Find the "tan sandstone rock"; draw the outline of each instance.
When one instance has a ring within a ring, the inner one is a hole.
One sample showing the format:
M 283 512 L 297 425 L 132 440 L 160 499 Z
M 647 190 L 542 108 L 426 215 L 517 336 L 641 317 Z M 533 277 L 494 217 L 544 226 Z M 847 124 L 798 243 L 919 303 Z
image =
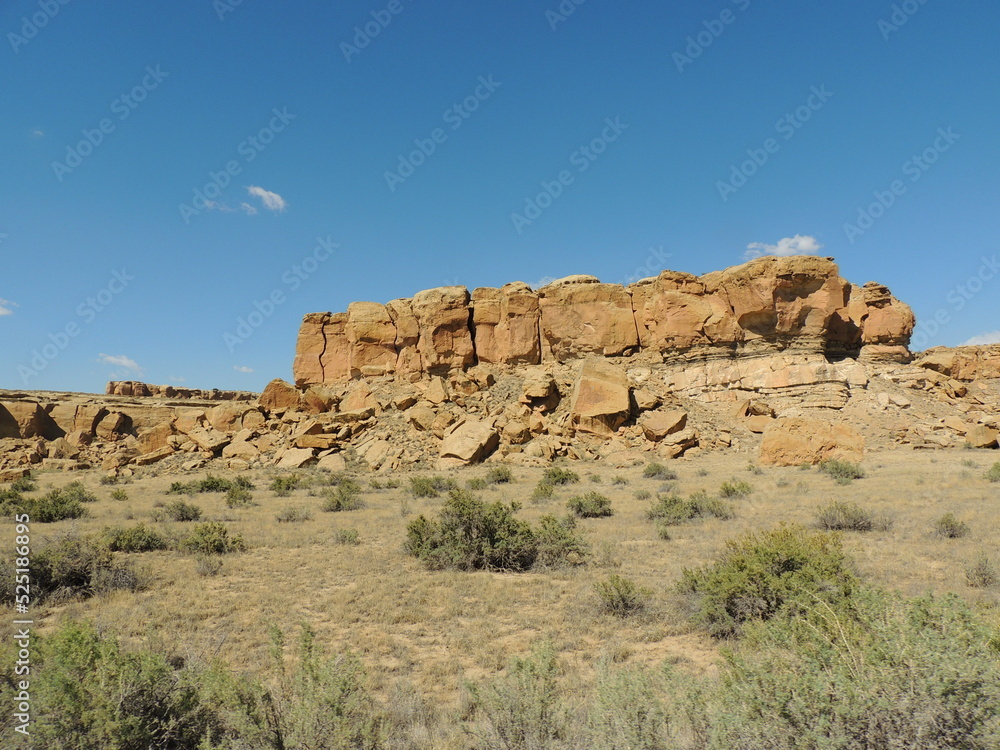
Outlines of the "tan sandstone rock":
M 785 466 L 817 463 L 833 458 L 855 462 L 863 460 L 865 443 L 863 436 L 855 428 L 843 423 L 835 423 L 824 420 L 799 417 L 777 418 L 765 429 L 760 449 L 760 460 L 762 464 Z
M 629 388 L 625 374 L 620 367 L 601 359 L 589 359 L 583 364 L 573 392 L 571 411 L 571 422 L 576 431 L 606 437 L 613 435 L 627 420 L 630 412 Z

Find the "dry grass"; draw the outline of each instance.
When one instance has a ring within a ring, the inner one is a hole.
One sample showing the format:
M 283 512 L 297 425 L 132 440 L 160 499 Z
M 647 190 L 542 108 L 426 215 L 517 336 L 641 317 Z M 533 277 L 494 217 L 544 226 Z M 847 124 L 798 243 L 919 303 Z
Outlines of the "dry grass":
M 815 469 L 771 468 L 753 477 L 753 494 L 733 501 L 734 519 L 708 518 L 671 528 L 669 541 L 661 540 L 646 514 L 652 500 L 634 497 L 645 489 L 654 500 L 664 481 L 643 476 L 643 465 L 621 470 L 598 465 L 572 465 L 583 477 L 593 472 L 627 479 L 600 487 L 616 508 L 614 517 L 579 521 L 595 553 L 588 566 L 541 573 L 506 574 L 429 571 L 402 551 L 407 523 L 420 514 L 435 514 L 444 498 L 413 498 L 405 475 L 398 488 L 370 491 L 367 477 L 358 477 L 366 508 L 325 514 L 320 494 L 304 486 L 281 498 L 267 490 L 272 473 L 253 473 L 255 506 L 228 508 L 225 493 L 202 493 L 192 500 L 203 509 L 202 521 L 222 520 L 248 542 L 249 552 L 226 555 L 217 576 L 198 575 L 196 556 L 163 550 L 135 555 L 152 571 L 151 587 L 139 593 L 121 592 L 87 601 L 40 607 L 34 616 L 47 630 L 66 617 L 87 617 L 129 638 L 163 644 L 183 655 L 219 656 L 241 669 L 255 670 L 266 661 L 269 624 L 295 630 L 300 622 L 310 623 L 328 648 L 357 650 L 384 697 L 407 683 L 434 706 L 458 706 L 463 679 L 478 680 L 502 670 L 512 655 L 524 655 L 539 639 L 550 639 L 573 678 L 589 684 L 601 656 L 648 666 L 669 661 L 695 673 L 713 672 L 718 644 L 690 627 L 672 591 L 684 568 L 711 563 L 727 538 L 786 522 L 814 525 L 817 508 L 835 501 L 862 503 L 867 510 L 896 519 L 890 530 L 844 535 L 845 550 L 855 559 L 862 579 L 909 594 L 951 591 L 995 608 L 1000 599 L 997 588 L 970 588 L 965 577 L 968 564 L 1000 536 L 995 486 L 961 464 L 967 452 L 922 453 L 901 450 L 872 455 L 865 463 L 867 478 L 848 486 L 836 485 Z M 81 477 L 99 499 L 88 505 L 89 518 L 33 526 L 35 546 L 75 529 L 84 534 L 142 521 L 170 539 L 190 533 L 191 524 L 158 521 L 170 481 L 204 476 L 156 476 L 154 468 L 125 486 L 128 500 L 113 500 L 95 472 Z M 668 462 L 679 477 L 670 483 L 684 497 L 699 490 L 716 497 L 721 483 L 746 473 L 746 455 L 733 452 Z M 513 469 L 515 482 L 493 485 L 479 493 L 484 498 L 522 501 L 521 517 L 536 522 L 543 514 L 565 514 L 566 502 L 580 487 L 557 485 L 551 498 L 528 502 L 542 469 Z M 593 585 L 614 572 L 653 592 L 649 608 L 625 621 L 602 613 Z M 933 523 L 948 511 L 968 522 L 972 533 L 963 539 L 945 540 L 933 535 Z M 81 478 L 80 474 L 39 473 L 37 493 Z M 279 523 L 275 516 L 294 508 L 312 515 L 295 523 Z M 461 486 L 484 470 L 477 468 L 451 474 Z M 356 529 L 360 544 L 337 543 L 347 529 Z

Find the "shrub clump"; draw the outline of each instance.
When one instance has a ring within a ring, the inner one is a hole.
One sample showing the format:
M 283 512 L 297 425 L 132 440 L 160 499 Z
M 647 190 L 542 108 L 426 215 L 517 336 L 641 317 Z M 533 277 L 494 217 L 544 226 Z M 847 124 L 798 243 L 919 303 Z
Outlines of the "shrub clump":
M 188 522 L 200 520 L 203 511 L 196 505 L 181 500 L 177 500 L 165 506 L 164 511 L 169 519 L 178 522 Z
M 987 555 L 983 555 L 978 558 L 966 568 L 966 581 L 969 586 L 975 588 L 992 588 L 1000 584 L 1000 573 Z
M 334 535 L 334 541 L 338 544 L 355 546 L 360 544 L 359 532 L 356 529 L 350 528 L 338 529 Z
M 693 598 L 695 621 L 716 637 L 732 637 L 740 635 L 745 625 L 752 621 L 770 619 L 782 612 L 816 606 L 818 600 L 837 604 L 848 598 L 858 583 L 843 552 L 839 537 L 824 532 L 811 532 L 798 526 L 781 526 L 775 530 L 748 534 L 728 542 L 720 559 L 712 565 L 697 570 L 685 569 L 679 589 Z
M 997 462 L 986 472 L 985 477 L 988 481 L 993 482 L 1000 482 L 1000 462 Z
M 616 574 L 611 574 L 607 579 L 597 582 L 595 588 L 599 598 L 602 611 L 608 614 L 623 618 L 636 614 L 645 609 L 652 597 L 652 590 L 640 586 L 631 580 Z
M 145 577 L 136 571 L 129 563 L 117 560 L 109 547 L 95 539 L 71 534 L 35 553 L 32 559 L 32 585 L 38 599 L 73 597 L 88 597 L 101 593 L 119 589 L 135 591 L 145 587 Z
M 561 467 L 551 467 L 545 471 L 542 482 L 552 485 L 564 485 L 579 482 L 579 475 L 572 471 Z
M 703 491 L 692 493 L 687 500 L 676 494 L 669 494 L 662 493 L 657 496 L 657 500 L 647 512 L 647 518 L 663 525 L 675 525 L 697 519 L 711 516 L 724 520 L 733 518 L 733 511 L 729 504 L 719 499 L 710 497 Z
M 583 518 L 610 517 L 613 513 L 610 499 L 594 490 L 581 496 L 574 496 L 567 503 L 568 508 L 577 516 Z
M 51 490 L 43 496 L 34 498 L 26 498 L 14 491 L 5 491 L 6 497 L 1 497 L 4 514 L 17 513 L 28 513 L 33 523 L 50 523 L 62 520 L 81 518 L 88 514 L 82 503 L 82 497 L 88 497 L 87 492 L 73 489 L 68 484 L 67 488 Z M 89 495 L 87 502 L 97 499 Z
M 112 551 L 131 552 L 142 552 L 167 549 L 169 545 L 167 539 L 156 531 L 142 523 L 128 528 L 119 527 L 107 528 L 104 532 L 104 538 L 108 548 Z
M 306 509 L 295 507 L 287 507 L 278 512 L 275 516 L 276 521 L 280 523 L 289 523 L 306 521 L 312 519 L 312 514 Z
M 743 498 L 749 496 L 753 491 L 752 486 L 747 482 L 743 480 L 735 480 L 732 482 L 724 482 L 720 488 L 720 495 L 725 498 Z
M 818 513 L 817 522 L 820 528 L 832 531 L 839 531 L 844 530 L 866 532 L 875 530 L 884 531 L 888 530 L 892 524 L 890 519 L 884 516 L 878 516 L 855 503 L 843 502 L 834 502 L 821 508 Z
M 936 521 L 934 527 L 934 532 L 937 536 L 951 539 L 966 537 L 970 531 L 969 526 L 964 522 L 960 520 L 952 513 L 947 513 Z
M 560 519 L 553 515 L 545 515 L 540 519 L 538 528 L 534 532 L 537 549 L 536 566 L 547 568 L 559 568 L 584 564 L 590 555 L 589 545 L 576 533 L 576 518 L 570 515 Z
M 406 547 L 407 552 L 419 558 L 431 569 L 455 568 L 461 570 L 487 569 L 496 570 L 526 570 L 534 564 L 537 556 L 537 542 L 529 524 L 514 517 L 520 506 L 516 503 L 506 504 L 501 501 L 490 503 L 480 500 L 466 490 L 452 490 L 437 520 L 429 520 L 422 515 L 408 525 Z
M 226 492 L 226 503 L 227 507 L 232 508 L 247 507 L 256 505 L 251 492 L 247 489 L 233 485 Z
M 322 494 L 324 501 L 322 507 L 322 511 L 333 512 L 356 510 L 365 507 L 365 503 L 361 496 L 362 492 L 361 485 L 350 479 L 345 479 L 334 487 L 326 488 Z
M 182 543 L 182 547 L 189 552 L 210 555 L 216 555 L 247 550 L 247 545 L 241 536 L 237 534 L 230 535 L 228 528 L 220 522 L 207 522 L 197 526 L 191 534 Z
M 865 472 L 859 465 L 846 461 L 835 459 L 828 459 L 819 464 L 819 471 L 830 476 L 839 484 L 847 484 L 856 479 L 861 479 L 865 477 Z
M 657 462 L 652 462 L 645 467 L 642 475 L 644 478 L 668 481 L 678 480 L 678 476 L 675 471 Z
M 299 488 L 301 481 L 300 475 L 290 474 L 289 475 L 275 476 L 272 480 L 269 486 L 270 491 L 279 497 L 285 497 L 290 496 L 291 492 Z
M 439 496 L 441 492 L 445 492 L 458 489 L 458 486 L 454 479 L 438 476 L 431 477 L 410 477 L 410 492 L 413 497 L 418 498 L 434 498 Z
M 35 481 L 28 475 L 17 479 L 11 483 L 10 488 L 12 491 L 20 493 L 34 491 L 37 487 Z
M 505 484 L 514 482 L 513 474 L 510 468 L 506 466 L 496 466 L 489 469 L 485 477 L 485 481 L 490 484 Z

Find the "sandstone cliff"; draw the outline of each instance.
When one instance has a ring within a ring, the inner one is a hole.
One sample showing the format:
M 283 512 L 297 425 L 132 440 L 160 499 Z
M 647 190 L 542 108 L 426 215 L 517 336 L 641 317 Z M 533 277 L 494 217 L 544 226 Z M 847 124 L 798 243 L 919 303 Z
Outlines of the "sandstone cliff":
M 566 277 L 535 290 L 519 281 L 497 288 L 442 287 L 387 303 L 355 302 L 344 313 L 313 313 L 305 316 L 299 334 L 293 371 L 295 384 L 305 386 L 382 376 L 446 375 L 480 364 L 515 366 L 560 363 L 591 356 L 609 357 L 649 352 L 665 360 L 706 361 L 790 351 L 838 360 L 846 356 L 875 361 L 906 361 L 915 318 L 907 305 L 894 298 L 885 286 L 872 282 L 859 287 L 842 278 L 833 260 L 811 256 L 763 257 L 735 267 L 701 276 L 669 271 L 625 287 L 582 275 Z

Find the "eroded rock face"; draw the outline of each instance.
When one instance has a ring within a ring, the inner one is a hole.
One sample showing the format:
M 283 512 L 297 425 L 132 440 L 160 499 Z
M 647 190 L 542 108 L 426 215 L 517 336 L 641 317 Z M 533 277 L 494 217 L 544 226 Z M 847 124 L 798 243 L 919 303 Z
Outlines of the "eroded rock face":
M 833 260 L 813 256 L 767 257 L 699 277 L 669 270 L 626 287 L 582 275 L 566 277 L 535 291 L 520 281 L 496 288 L 441 287 L 383 305 L 369 302 L 351 304 L 346 313 L 306 315 L 300 330 L 294 369 L 297 386 L 387 375 L 446 375 L 481 363 L 506 366 L 547 364 L 594 356 L 612 357 L 639 351 L 659 352 L 666 358 L 702 361 L 791 350 L 821 358 L 861 357 L 871 362 L 906 362 L 914 323 L 912 311 L 874 281 L 859 288 L 842 278 Z
M 980 346 L 965 346 L 953 348 L 936 347 L 926 351 L 916 360 L 914 364 L 961 381 L 971 381 L 981 378 L 1000 378 L 1000 344 Z
M 799 417 L 775 419 L 764 430 L 760 451 L 760 462 L 767 465 L 790 466 L 805 464 L 816 464 L 827 459 L 837 459 L 855 462 L 861 461 L 864 455 L 865 442 L 863 436 L 850 425 L 818 419 Z
M 587 433 L 602 437 L 610 437 L 625 423 L 629 416 L 631 408 L 627 378 L 623 370 L 615 364 L 599 359 L 590 359 L 585 362 L 574 389 L 571 411 L 571 423 L 578 433 Z

